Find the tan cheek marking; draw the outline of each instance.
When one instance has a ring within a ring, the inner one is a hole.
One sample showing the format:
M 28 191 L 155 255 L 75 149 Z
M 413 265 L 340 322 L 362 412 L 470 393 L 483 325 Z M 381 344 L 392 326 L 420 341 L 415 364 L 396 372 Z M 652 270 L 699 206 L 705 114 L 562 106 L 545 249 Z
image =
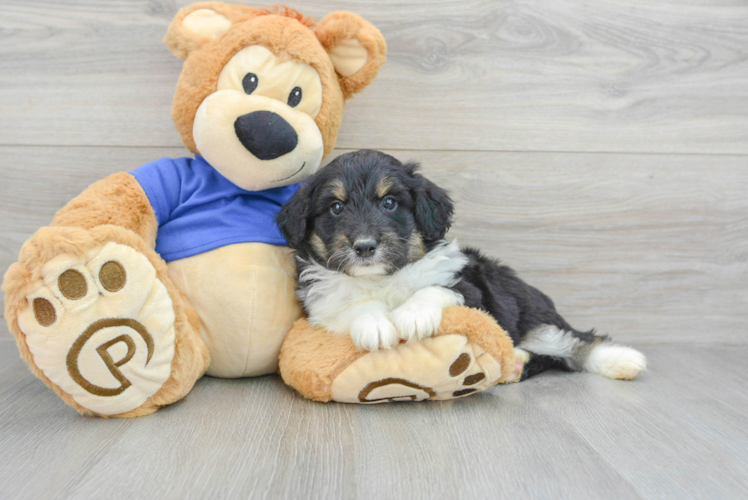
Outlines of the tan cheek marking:
M 313 232 L 310 239 L 310 243 L 315 253 L 321 258 L 326 259 L 327 257 L 327 250 L 322 240 L 315 231 Z
M 330 185 L 330 191 L 338 200 L 343 201 L 347 201 L 347 192 L 343 183 L 341 180 L 334 180 Z
M 420 232 L 414 231 L 409 239 L 409 258 L 411 262 L 417 261 L 425 256 L 425 249 L 422 236 Z
M 376 193 L 379 198 L 383 198 L 389 191 L 393 187 L 394 183 L 390 177 L 384 177 L 378 181 Z
M 347 236 L 342 235 L 338 235 L 340 236 L 337 236 L 336 240 L 333 246 L 334 250 L 339 250 L 349 245 L 350 241 Z

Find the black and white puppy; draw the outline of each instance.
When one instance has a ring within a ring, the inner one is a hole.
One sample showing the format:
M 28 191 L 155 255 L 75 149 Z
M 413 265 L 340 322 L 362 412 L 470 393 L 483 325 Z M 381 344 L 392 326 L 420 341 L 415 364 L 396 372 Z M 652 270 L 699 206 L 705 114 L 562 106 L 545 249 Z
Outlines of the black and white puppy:
M 448 243 L 444 239 L 453 215 L 453 204 L 447 192 L 418 173 L 419 166 L 413 163 L 403 164 L 390 155 L 370 150 L 361 150 L 338 157 L 302 186 L 280 212 L 278 222 L 281 231 L 298 256 L 298 296 L 311 323 L 324 327 L 336 334 L 350 334 L 356 347 L 367 350 L 392 347 L 401 340 L 409 341 L 430 336 L 439 328 L 443 307 L 462 304 L 486 311 L 508 332 L 525 363 L 523 378 L 550 368 L 595 372 L 612 378 L 632 379 L 646 367 L 646 358 L 636 350 L 613 343 L 606 337 L 575 330 L 557 312 L 551 299 L 516 276 L 513 270 L 471 248 L 460 249 L 455 241 Z

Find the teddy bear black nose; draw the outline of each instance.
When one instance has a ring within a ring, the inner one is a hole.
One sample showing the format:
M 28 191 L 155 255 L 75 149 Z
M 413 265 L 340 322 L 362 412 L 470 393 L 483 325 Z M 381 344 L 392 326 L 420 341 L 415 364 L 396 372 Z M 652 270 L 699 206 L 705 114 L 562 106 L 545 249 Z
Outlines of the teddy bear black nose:
M 244 147 L 256 157 L 261 160 L 272 160 L 293 151 L 298 142 L 298 135 L 292 126 L 278 114 L 268 111 L 256 111 L 238 117 L 234 123 L 236 135 Z

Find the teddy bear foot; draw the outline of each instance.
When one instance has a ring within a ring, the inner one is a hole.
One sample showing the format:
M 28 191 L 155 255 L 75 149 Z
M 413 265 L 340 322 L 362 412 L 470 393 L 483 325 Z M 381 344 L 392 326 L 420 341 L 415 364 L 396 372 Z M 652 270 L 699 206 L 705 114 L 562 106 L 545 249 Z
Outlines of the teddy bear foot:
M 285 339 L 281 352 L 279 370 L 285 382 L 295 388 L 304 396 L 313 400 L 368 404 L 399 401 L 443 400 L 460 398 L 483 391 L 497 384 L 513 381 L 522 374 L 521 354 L 514 351 L 512 341 L 508 334 L 486 313 L 462 306 L 451 306 L 444 309 L 439 330 L 433 337 L 413 342 L 402 343 L 389 350 L 362 352 L 357 349 L 349 336 L 332 335 L 320 327 L 313 327 L 303 318 L 297 321 Z
M 72 397 L 78 405 L 97 414 L 108 416 L 121 414 L 137 409 L 159 390 L 170 377 L 172 361 L 175 354 L 175 314 L 173 304 L 165 286 L 157 277 L 156 269 L 143 254 L 126 245 L 110 242 L 79 255 L 62 253 L 42 265 L 38 281 L 26 296 L 29 306 L 18 315 L 18 322 L 36 366 L 50 381 Z
M 390 351 L 372 352 L 354 362 L 336 378 L 332 385 L 332 399 L 341 402 L 364 403 L 452 399 L 466 396 L 486 389 L 496 384 L 502 376 L 501 364 L 478 345 L 470 343 L 466 337 L 458 335 L 446 335 L 422 340 L 417 343 L 402 344 Z M 388 376 L 380 377 L 385 372 Z

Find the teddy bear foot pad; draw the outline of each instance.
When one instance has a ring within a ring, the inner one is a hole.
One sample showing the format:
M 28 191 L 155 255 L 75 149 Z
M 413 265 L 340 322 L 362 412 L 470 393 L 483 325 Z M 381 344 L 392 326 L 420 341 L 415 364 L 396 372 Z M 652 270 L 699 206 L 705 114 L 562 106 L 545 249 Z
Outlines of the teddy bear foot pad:
M 497 383 L 503 374 L 499 362 L 476 344 L 469 343 L 466 337 L 458 335 L 445 335 L 413 343 L 401 344 L 394 349 L 372 352 L 349 365 L 332 383 L 332 399 L 339 402 L 364 403 L 453 399 L 487 389 Z M 388 373 L 387 377 L 372 381 L 372 376 L 376 374 Z
M 174 309 L 166 288 L 156 277 L 156 271 L 146 257 L 129 246 L 111 242 L 91 249 L 80 257 L 67 254 L 59 255 L 42 266 L 39 286 L 26 297 L 30 306 L 19 315 L 19 327 L 24 333 L 35 363 L 53 383 L 72 396 L 79 405 L 102 415 L 116 415 L 135 409 L 156 393 L 169 378 L 175 350 Z

